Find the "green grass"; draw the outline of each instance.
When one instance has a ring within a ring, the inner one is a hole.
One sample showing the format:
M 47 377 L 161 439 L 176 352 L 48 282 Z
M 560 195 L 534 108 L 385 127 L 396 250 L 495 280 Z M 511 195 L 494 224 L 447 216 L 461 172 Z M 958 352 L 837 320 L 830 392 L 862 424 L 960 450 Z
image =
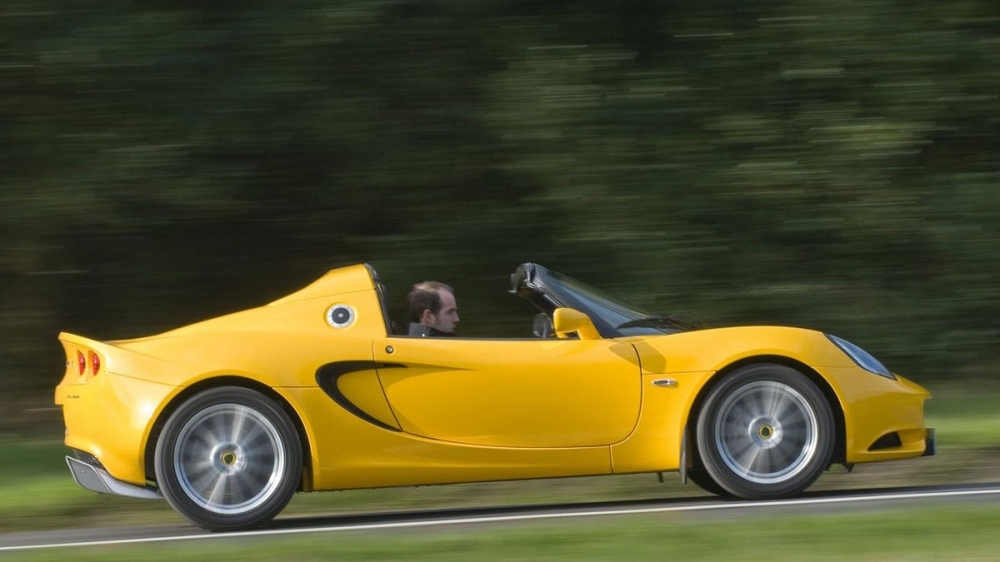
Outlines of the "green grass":
M 171 514 L 164 502 L 149 502 L 92 493 L 79 487 L 70 474 L 64 459 L 67 449 L 57 440 L 13 440 L 7 439 L 0 442 L 0 483 L 0 532 L 48 528 L 85 526 L 126 520 L 133 521 L 147 519 L 150 514 L 160 514 L 158 518 L 164 521 Z
M 64 448 L 57 446 L 51 441 L 9 441 L 0 441 L 0 457 L 6 461 L 0 464 L 0 480 L 5 484 L 0 491 L 0 513 L 11 510 L 21 510 L 36 502 L 47 503 L 59 500 L 71 488 L 60 483 L 68 473 L 63 458 Z
M 52 560 L 109 561 L 141 559 L 145 562 L 232 559 L 244 562 L 284 560 L 297 562 L 335 560 L 475 561 L 480 562 L 522 560 L 556 561 L 625 560 L 731 560 L 776 562 L 810 560 L 883 560 L 906 561 L 945 560 L 995 560 L 1000 550 L 1000 504 L 991 501 L 982 503 L 944 503 L 914 508 L 912 504 L 874 510 L 819 514 L 775 514 L 771 512 L 749 512 L 732 521 L 693 513 L 610 517 L 508 524 L 493 527 L 429 528 L 394 531 L 343 532 L 240 539 L 215 539 L 184 542 L 92 547 L 7 553 L 7 560 L 30 561 Z
M 9 437 L 0 439 L 0 532 L 111 525 L 127 522 L 131 524 L 180 523 L 181 519 L 163 502 L 102 495 L 85 491 L 75 484 L 63 459 L 66 451 L 57 437 L 62 431 L 58 426 L 44 431 L 36 426 L 33 431 L 48 438 Z M 972 388 L 968 385 L 931 388 L 936 397 L 927 406 L 927 425 L 938 428 L 939 454 L 935 457 L 857 466 L 851 475 L 835 469 L 822 476 L 813 489 L 838 489 L 997 481 L 1000 476 L 1000 387 Z M 508 482 L 302 494 L 295 496 L 285 515 L 389 510 L 642 499 L 703 494 L 695 485 L 681 485 L 677 474 L 666 474 L 662 485 L 650 474 L 607 477 Z
M 929 427 L 936 427 L 942 445 L 949 446 L 980 447 L 1000 447 L 1000 391 L 994 385 L 979 389 L 963 386 L 942 388 L 926 405 L 926 422 Z

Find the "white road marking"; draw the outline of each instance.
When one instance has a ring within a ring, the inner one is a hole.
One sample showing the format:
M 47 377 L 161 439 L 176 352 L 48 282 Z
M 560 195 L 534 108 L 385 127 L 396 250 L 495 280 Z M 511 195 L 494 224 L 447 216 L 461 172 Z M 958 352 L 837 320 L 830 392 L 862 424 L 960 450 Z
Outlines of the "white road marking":
M 987 489 L 926 492 L 909 492 L 847 497 L 813 498 L 782 500 L 729 502 L 701 505 L 693 505 L 578 511 L 496 516 L 476 516 L 420 521 L 337 525 L 333 526 L 262 530 L 252 531 L 125 539 L 72 542 L 0 547 L 0 552 L 9 551 L 72 547 L 103 546 L 193 540 L 228 539 L 234 538 L 288 535 L 311 533 L 391 529 L 535 520 L 603 516 L 722 510 L 855 503 L 907 499 L 923 499 L 993 495 L 1000 495 L 1000 488 Z

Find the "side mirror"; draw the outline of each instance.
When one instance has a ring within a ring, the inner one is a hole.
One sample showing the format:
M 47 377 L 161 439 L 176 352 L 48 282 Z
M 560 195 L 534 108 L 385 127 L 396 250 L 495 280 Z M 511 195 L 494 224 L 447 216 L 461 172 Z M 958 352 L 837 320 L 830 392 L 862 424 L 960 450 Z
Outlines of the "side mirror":
M 585 314 L 577 310 L 569 308 L 558 308 L 554 311 L 553 318 L 554 329 L 558 337 L 563 338 L 568 337 L 570 333 L 576 332 L 578 336 L 581 340 L 594 339 L 602 339 L 590 318 Z

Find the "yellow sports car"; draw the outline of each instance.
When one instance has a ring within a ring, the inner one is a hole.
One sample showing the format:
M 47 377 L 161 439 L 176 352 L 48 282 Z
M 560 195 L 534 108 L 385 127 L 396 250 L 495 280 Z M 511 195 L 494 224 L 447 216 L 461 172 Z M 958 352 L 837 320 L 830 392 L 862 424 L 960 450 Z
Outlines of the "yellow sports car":
M 71 473 L 82 487 L 96 492 L 165 499 L 188 521 L 214 531 L 260 526 L 279 514 L 295 492 L 571 476 L 673 471 L 715 493 L 751 499 L 783 498 L 801 493 L 830 465 L 901 459 L 934 453 L 933 430 L 924 427 L 925 389 L 891 372 L 863 349 L 835 336 L 804 329 L 765 326 L 706 329 L 672 317 L 651 316 L 582 283 L 528 262 L 513 273 L 511 291 L 542 310 L 533 320 L 535 337 L 502 339 L 409 337 L 393 333 L 379 277 L 369 265 L 357 265 L 333 270 L 305 288 L 269 304 L 141 339 L 101 342 L 62 332 L 59 337 L 66 352 L 66 372 L 54 396 L 63 409 Z

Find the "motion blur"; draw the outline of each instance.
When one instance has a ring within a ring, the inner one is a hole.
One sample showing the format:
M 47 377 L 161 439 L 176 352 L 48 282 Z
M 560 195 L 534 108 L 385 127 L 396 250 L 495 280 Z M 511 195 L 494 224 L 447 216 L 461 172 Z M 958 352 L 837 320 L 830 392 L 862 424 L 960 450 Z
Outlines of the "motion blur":
M 187 0 L 113 1 L 85 6 L 51 0 L 9 0 L 0 11 L 0 197 L 0 389 L 5 397 L 37 397 L 47 403 L 64 361 L 54 336 L 60 328 L 105 339 L 144 334 L 269 302 L 334 266 L 363 261 L 376 265 L 390 287 L 394 316 L 405 316 L 405 287 L 428 277 L 447 279 L 461 295 L 465 336 L 523 328 L 498 281 L 518 262 L 536 260 L 601 286 L 652 312 L 695 312 L 710 325 L 754 322 L 814 326 L 861 343 L 893 368 L 920 380 L 942 372 L 969 377 L 985 372 L 1000 341 L 1000 225 L 996 6 L 987 0 L 943 3 L 926 0 L 737 2 L 579 1 L 194 2 Z

